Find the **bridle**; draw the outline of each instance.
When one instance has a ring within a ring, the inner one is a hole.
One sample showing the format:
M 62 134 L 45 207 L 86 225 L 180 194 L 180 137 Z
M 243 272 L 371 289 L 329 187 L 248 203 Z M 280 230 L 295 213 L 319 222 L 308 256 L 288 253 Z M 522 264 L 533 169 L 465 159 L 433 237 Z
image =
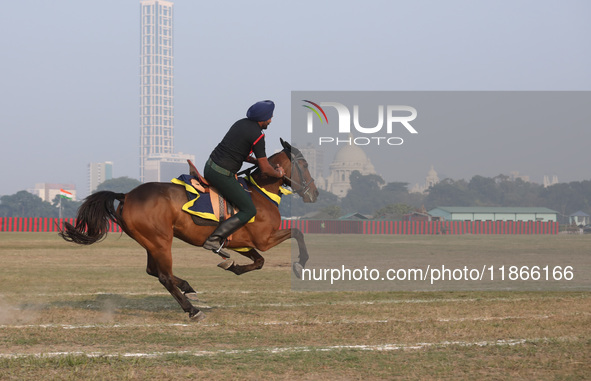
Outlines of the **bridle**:
M 289 149 L 282 150 L 290 157 L 290 163 L 295 165 L 301 183 L 295 181 L 291 178 L 285 175 L 283 176 L 284 184 L 291 187 L 295 193 L 299 195 L 303 198 L 307 195 L 312 198 L 308 193 L 310 192 L 310 188 L 314 181 L 313 177 L 308 183 L 304 178 L 303 171 L 299 163 L 299 160 L 305 160 L 303 154 L 299 151 L 295 154 Z M 257 167 L 256 163 L 254 166 L 237 173 L 238 177 L 239 176 L 246 173 L 248 177 L 252 170 Z M 298 186 L 297 190 L 294 186 Z
M 294 165 L 298 173 L 300 183 L 296 182 L 291 178 L 285 175 L 284 174 L 284 179 L 288 180 L 289 184 L 286 184 L 292 187 L 293 191 L 299 195 L 303 198 L 307 195 L 312 198 L 308 193 L 310 192 L 310 188 L 314 181 L 313 177 L 308 183 L 304 178 L 303 171 L 299 163 L 299 160 L 305 160 L 304 156 L 298 151 L 296 155 L 289 149 L 290 159 L 291 163 Z M 287 153 L 288 150 L 283 150 Z M 294 185 L 299 188 L 294 188 Z

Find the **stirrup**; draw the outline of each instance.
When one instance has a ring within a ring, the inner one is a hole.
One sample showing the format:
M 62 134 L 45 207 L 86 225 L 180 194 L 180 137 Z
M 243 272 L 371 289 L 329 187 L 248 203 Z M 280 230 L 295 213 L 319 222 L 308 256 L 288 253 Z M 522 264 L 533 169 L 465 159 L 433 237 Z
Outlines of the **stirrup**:
M 223 241 L 220 245 L 216 250 L 216 246 L 211 245 L 207 245 L 207 240 L 202 247 L 207 250 L 211 250 L 213 253 L 217 254 L 226 259 L 230 259 L 230 255 L 228 251 L 223 248 Z

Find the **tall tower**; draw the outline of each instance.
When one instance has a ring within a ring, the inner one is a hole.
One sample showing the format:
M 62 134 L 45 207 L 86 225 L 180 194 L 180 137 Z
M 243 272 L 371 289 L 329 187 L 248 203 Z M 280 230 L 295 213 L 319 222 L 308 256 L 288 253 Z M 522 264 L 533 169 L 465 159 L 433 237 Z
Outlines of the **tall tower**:
M 108 161 L 107 162 L 97 163 L 89 163 L 88 168 L 88 180 L 89 194 L 95 191 L 99 185 L 105 181 L 113 178 L 113 163 Z
M 173 131 L 174 127 L 174 105 L 173 56 L 173 2 L 164 0 L 140 0 L 141 13 L 140 93 L 140 181 L 160 181 L 160 179 L 151 179 L 146 176 L 146 162 L 157 157 L 163 158 L 174 153 Z

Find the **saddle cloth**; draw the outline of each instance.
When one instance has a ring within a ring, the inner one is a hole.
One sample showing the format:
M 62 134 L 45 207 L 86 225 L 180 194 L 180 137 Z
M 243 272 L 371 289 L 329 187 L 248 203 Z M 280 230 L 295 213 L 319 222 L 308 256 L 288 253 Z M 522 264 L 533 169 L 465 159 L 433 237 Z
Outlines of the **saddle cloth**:
M 188 200 L 181 209 L 192 215 L 200 217 L 204 219 L 218 222 L 226 219 L 237 212 L 237 208 L 226 201 L 223 197 L 215 188 L 208 186 L 203 186 L 199 181 L 199 175 L 197 171 L 197 176 L 190 174 L 184 174 L 170 181 L 185 187 Z M 251 184 L 253 189 L 255 189 L 278 207 L 280 203 L 282 195 L 290 195 L 292 192 L 282 186 L 279 188 L 280 194 L 273 194 L 258 185 L 252 177 L 237 177 L 237 179 L 244 189 L 251 194 L 247 187 L 247 183 Z M 254 222 L 256 216 L 247 222 L 249 223 Z
M 174 184 L 184 185 L 188 198 L 188 202 L 183 205 L 182 210 L 188 213 L 208 220 L 217 221 L 222 221 L 228 218 L 237 212 L 237 209 L 232 205 L 213 187 L 204 187 L 195 176 L 184 174 L 176 178 L 171 180 Z M 239 177 L 238 181 L 246 191 L 250 193 L 247 187 L 247 183 L 245 178 Z M 254 216 L 249 222 L 253 222 L 255 218 Z

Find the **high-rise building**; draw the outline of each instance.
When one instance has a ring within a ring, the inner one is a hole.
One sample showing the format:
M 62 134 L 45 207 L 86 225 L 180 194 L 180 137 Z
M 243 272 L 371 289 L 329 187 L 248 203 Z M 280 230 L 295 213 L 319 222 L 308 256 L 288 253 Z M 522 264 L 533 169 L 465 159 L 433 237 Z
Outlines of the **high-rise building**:
M 88 168 L 88 184 L 89 194 L 95 191 L 99 185 L 105 181 L 113 178 L 113 163 L 108 161 L 101 163 L 89 163 Z
M 173 63 L 173 5 L 172 1 L 156 0 L 140 0 L 141 13 L 140 91 L 140 181 L 160 181 L 160 179 L 152 179 L 146 178 L 146 164 L 151 155 L 163 158 L 174 153 L 173 131 L 174 127 L 174 105 L 173 98 L 174 92 Z
M 194 161 L 194 156 L 180 153 L 174 153 L 174 111 L 173 34 L 173 2 L 163 0 L 141 0 L 141 27 L 140 86 L 140 181 L 144 182 L 157 181 L 169 181 L 178 175 L 188 172 L 187 159 Z

